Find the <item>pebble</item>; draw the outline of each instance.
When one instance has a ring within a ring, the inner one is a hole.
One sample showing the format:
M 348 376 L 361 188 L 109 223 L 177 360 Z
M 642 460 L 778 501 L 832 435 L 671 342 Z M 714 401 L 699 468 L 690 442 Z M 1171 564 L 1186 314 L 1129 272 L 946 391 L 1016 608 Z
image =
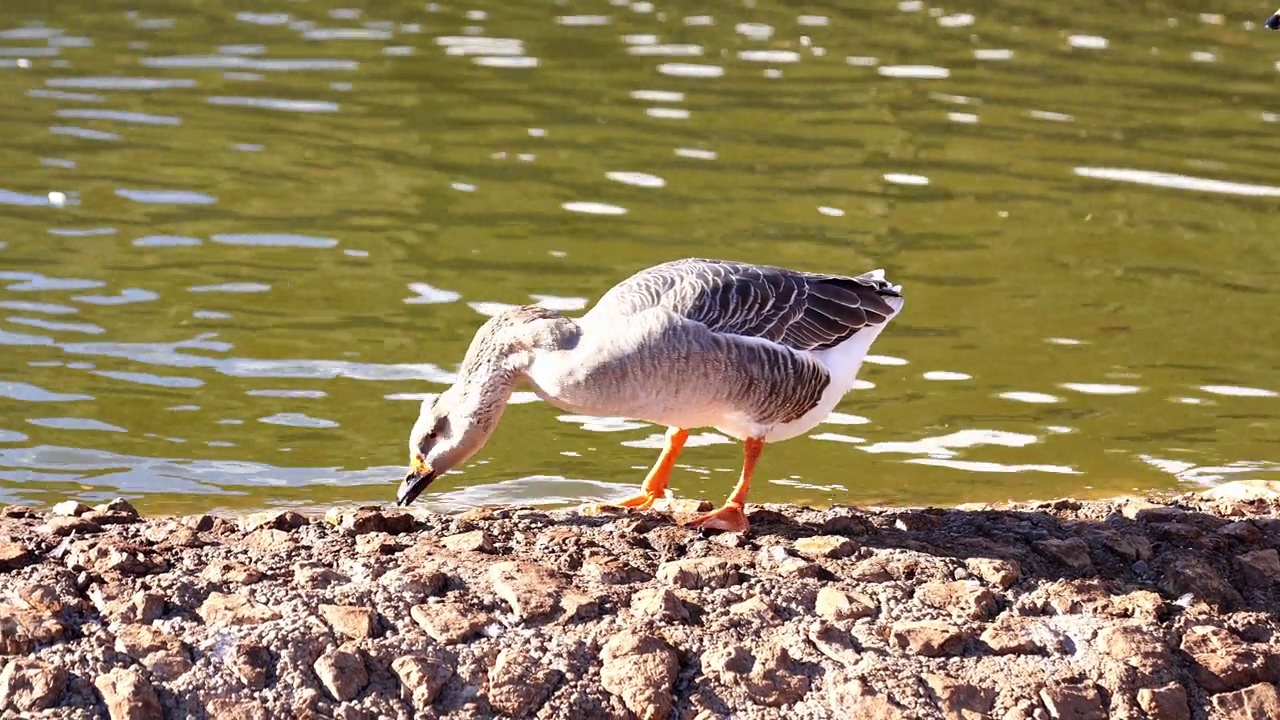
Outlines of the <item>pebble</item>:
M 312 666 L 327 693 L 335 700 L 346 701 L 354 699 L 370 683 L 362 652 L 358 649 L 344 646 L 330 649 L 319 656 Z
M 377 613 L 370 608 L 346 605 L 321 604 L 318 609 L 321 615 L 334 631 L 350 639 L 361 639 L 378 637 Z
M 544 704 L 563 677 L 563 672 L 521 650 L 506 648 L 499 652 L 488 674 L 487 697 L 491 706 L 500 712 L 513 717 L 525 717 L 531 715 Z
M 848 557 L 858 550 L 858 544 L 845 537 L 838 535 L 820 535 L 795 540 L 794 547 L 796 552 L 805 557 L 812 559 L 828 558 L 835 559 Z
M 1056 683 L 1041 690 L 1039 694 L 1051 718 L 1055 720 L 1108 720 L 1109 714 L 1097 686 L 1092 684 L 1074 684 Z
M 68 500 L 56 504 L 50 508 L 50 513 L 57 516 L 73 517 L 82 515 L 92 509 L 88 506 L 73 500 Z
M 390 667 L 402 684 L 403 696 L 412 702 L 415 708 L 425 713 L 434 702 L 442 688 L 454 675 L 454 670 L 446 663 L 436 658 L 423 655 L 407 655 L 396 658 Z
M 1191 715 L 1188 704 L 1188 697 L 1186 689 L 1179 683 L 1173 682 L 1162 686 L 1138 689 L 1136 696 L 1137 705 L 1153 720 L 1191 720 Z
M 310 523 L 308 518 L 294 511 L 285 510 L 283 511 L 267 511 L 252 513 L 242 518 L 240 522 L 240 529 L 246 533 L 266 528 L 284 531 L 291 531 Z
M 1021 571 L 1020 565 L 1016 561 L 1000 559 L 976 557 L 965 559 L 966 568 L 969 572 L 991 585 L 1004 589 L 1010 588 L 1016 582 Z
M 518 621 L 543 619 L 560 612 L 559 597 L 563 592 L 567 582 L 549 569 L 534 563 L 506 561 L 492 566 L 487 574 L 496 594 L 510 606 Z
M 225 626 L 248 625 L 272 621 L 281 617 L 277 610 L 240 595 L 212 592 L 202 604 L 195 611 L 205 622 L 211 625 Z
M 671 714 L 673 707 L 672 690 L 680 669 L 679 658 L 674 649 L 661 637 L 624 630 L 609 640 L 601 650 L 601 685 L 607 691 L 619 697 L 631 713 L 640 720 L 664 720 Z
M 739 578 L 737 570 L 729 565 L 728 561 L 715 557 L 689 558 L 667 562 L 658 567 L 657 578 L 661 581 L 673 586 L 691 590 L 712 589 L 723 588 L 738 584 Z
M 1044 555 L 1076 571 L 1086 571 L 1092 569 L 1092 560 L 1090 556 L 1088 544 L 1082 539 L 1073 537 L 1065 539 L 1049 539 L 1036 542 L 1034 547 Z
M 704 672 L 727 684 L 739 686 L 757 703 L 768 706 L 777 707 L 794 703 L 801 699 L 809 690 L 809 681 L 806 676 L 798 672 L 788 651 L 780 645 L 768 643 L 753 650 L 743 645 L 731 645 L 706 652 L 701 659 Z
M 963 653 L 966 641 L 966 635 L 959 627 L 943 621 L 923 620 L 921 621 L 900 621 L 892 625 L 889 638 L 892 645 L 902 649 L 908 649 L 913 653 L 927 657 L 936 657 L 946 655 L 959 655 Z
M 0 540 L 0 571 L 10 571 L 19 569 L 32 562 L 35 557 L 23 542 Z
M 91 520 L 76 516 L 55 516 L 47 519 L 43 525 L 38 527 L 37 531 L 45 534 L 60 537 L 74 534 L 81 535 L 102 532 L 103 526 Z
M 1219 717 L 1246 720 L 1273 720 L 1280 717 L 1280 693 L 1273 683 L 1259 683 L 1237 691 L 1215 695 L 1210 698 L 1210 703 Z
M 484 530 L 476 530 L 446 537 L 442 539 L 441 544 L 447 548 L 456 552 L 468 552 L 493 553 L 495 548 L 492 536 Z
M 952 615 L 962 619 L 981 621 L 986 620 L 995 613 L 998 601 L 992 592 L 975 581 L 958 580 L 950 582 L 930 582 L 920 585 L 915 592 L 915 598 L 932 607 L 949 611 Z
M 97 676 L 93 681 L 107 707 L 111 720 L 162 720 L 163 715 L 160 702 L 152 685 L 136 668 L 118 668 Z
M 1280 582 L 1280 554 L 1273 547 L 1240 554 L 1236 558 L 1245 581 L 1250 586 L 1260 588 L 1268 588 Z
M 631 597 L 630 606 L 631 611 L 637 616 L 645 619 L 676 623 L 681 622 L 687 622 L 690 618 L 689 612 L 676 594 L 667 588 L 646 588 L 638 591 Z
M 832 621 L 843 620 L 853 620 L 864 617 L 872 617 L 878 613 L 878 604 L 865 595 L 846 591 L 832 586 L 825 586 L 818 590 L 815 603 L 815 611 L 818 616 Z
M 17 657 L 7 662 L 0 674 L 0 711 L 10 709 L 23 713 L 43 710 L 54 706 L 62 694 L 68 679 L 68 674 L 64 668 L 44 662 L 35 658 Z
M 455 644 L 469 640 L 493 620 L 488 614 L 468 608 L 458 603 L 447 602 L 443 603 L 413 605 L 410 611 L 412 619 L 436 641 L 445 644 Z
M 1227 629 L 1209 625 L 1200 625 L 1189 628 L 1184 634 L 1180 644 L 1180 650 L 1192 659 L 1191 674 L 1202 687 L 1212 693 L 1239 689 L 1265 679 L 1268 671 L 1266 659 Z
M 938 674 L 926 674 L 923 679 L 936 699 L 944 715 L 950 718 L 984 717 L 989 714 L 996 695 L 994 689 L 962 681 Z

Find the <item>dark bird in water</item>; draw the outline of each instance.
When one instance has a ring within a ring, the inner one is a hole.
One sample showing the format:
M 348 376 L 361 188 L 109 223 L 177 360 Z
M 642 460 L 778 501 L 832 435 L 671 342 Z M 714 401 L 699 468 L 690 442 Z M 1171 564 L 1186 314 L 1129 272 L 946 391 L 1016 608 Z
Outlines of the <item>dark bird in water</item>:
M 1266 20 L 1265 25 L 1268 29 L 1275 31 L 1280 29 L 1280 10 L 1279 10 Z

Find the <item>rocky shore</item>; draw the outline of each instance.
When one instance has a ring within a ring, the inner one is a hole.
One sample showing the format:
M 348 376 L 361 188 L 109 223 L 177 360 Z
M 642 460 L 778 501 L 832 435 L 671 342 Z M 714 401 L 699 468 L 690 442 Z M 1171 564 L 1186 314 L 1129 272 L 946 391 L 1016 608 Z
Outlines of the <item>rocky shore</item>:
M 61 718 L 645 718 L 1077 718 L 1280 718 L 1280 483 L 1246 482 L 1178 497 L 930 509 L 751 506 L 749 534 L 699 534 L 671 521 L 697 509 L 688 503 L 661 513 L 503 508 L 448 515 L 365 508 L 332 511 L 323 517 L 279 510 L 238 517 L 142 518 L 123 500 L 92 508 L 69 502 L 48 510 L 9 506 L 0 513 L 0 716 Z

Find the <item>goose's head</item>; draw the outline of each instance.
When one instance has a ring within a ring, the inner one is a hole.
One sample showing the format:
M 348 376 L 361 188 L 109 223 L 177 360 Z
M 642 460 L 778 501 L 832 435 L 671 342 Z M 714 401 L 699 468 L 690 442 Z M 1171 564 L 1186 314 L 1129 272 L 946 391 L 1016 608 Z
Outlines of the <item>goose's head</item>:
M 1280 10 L 1279 10 L 1265 21 L 1265 26 L 1269 29 L 1274 31 L 1276 30 L 1280 30 Z
M 410 470 L 402 482 L 397 495 L 399 505 L 408 506 L 439 476 L 468 459 L 484 445 L 492 431 L 494 423 L 487 422 L 486 414 L 481 412 L 471 403 L 460 403 L 451 389 L 439 395 L 430 395 L 423 400 L 419 416 L 412 429 L 409 439 Z

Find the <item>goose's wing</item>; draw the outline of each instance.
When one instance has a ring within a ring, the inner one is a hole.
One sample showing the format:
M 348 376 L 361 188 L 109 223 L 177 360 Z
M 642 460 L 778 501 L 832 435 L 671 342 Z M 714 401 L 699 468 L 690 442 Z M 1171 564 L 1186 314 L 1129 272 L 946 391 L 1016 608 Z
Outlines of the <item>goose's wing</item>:
M 663 308 L 692 321 L 701 323 L 713 332 L 765 339 L 799 351 L 826 350 L 844 342 L 866 327 L 882 325 L 902 307 L 901 288 L 888 282 L 880 271 L 853 277 L 798 272 L 782 268 L 716 260 L 688 259 L 670 262 L 648 268 L 619 283 L 602 297 L 596 308 L 620 318 L 652 308 Z

